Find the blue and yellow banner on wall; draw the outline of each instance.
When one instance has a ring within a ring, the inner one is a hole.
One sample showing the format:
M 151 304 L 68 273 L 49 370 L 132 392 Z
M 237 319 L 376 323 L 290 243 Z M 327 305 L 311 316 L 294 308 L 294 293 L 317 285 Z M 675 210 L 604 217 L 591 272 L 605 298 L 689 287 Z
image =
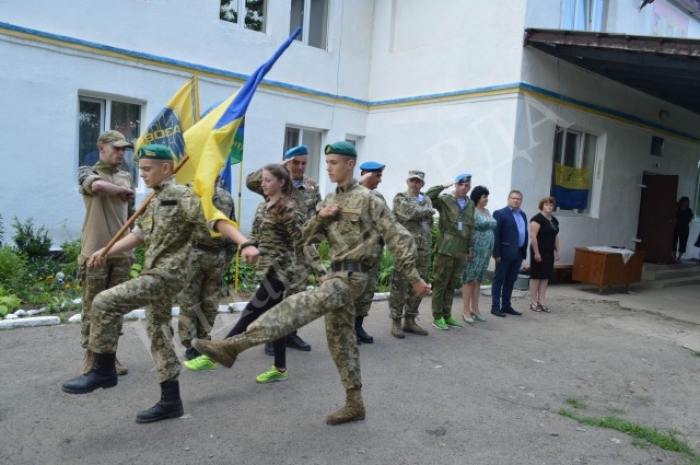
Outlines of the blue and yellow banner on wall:
M 555 164 L 555 184 L 554 195 L 558 207 L 565 210 L 574 209 L 584 210 L 588 208 L 588 201 L 591 184 L 591 170 L 588 168 L 576 168 L 560 164 Z

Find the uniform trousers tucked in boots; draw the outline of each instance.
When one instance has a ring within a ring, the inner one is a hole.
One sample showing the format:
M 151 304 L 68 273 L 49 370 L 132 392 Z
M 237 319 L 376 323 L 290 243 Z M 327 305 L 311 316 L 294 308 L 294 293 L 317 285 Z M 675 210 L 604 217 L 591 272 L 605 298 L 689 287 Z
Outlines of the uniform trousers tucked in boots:
M 253 346 L 279 339 L 295 329 L 305 325 L 324 315 L 328 347 L 337 368 L 346 391 L 346 405 L 338 411 L 328 416 L 326 420 L 328 424 L 339 424 L 349 421 L 365 419 L 365 412 L 361 397 L 361 383 L 360 361 L 354 326 L 355 312 L 354 303 L 363 292 L 367 284 L 367 273 L 342 271 L 329 273 L 327 280 L 317 288 L 290 296 L 262 315 L 248 327 L 245 333 L 224 341 L 193 341 L 193 347 L 229 368 L 234 363 L 238 353 Z
M 138 277 L 98 294 L 93 302 L 94 316 L 93 326 L 90 337 L 89 349 L 98 354 L 115 353 L 118 335 L 118 325 L 125 314 L 134 309 L 144 307 L 146 312 L 147 332 L 151 342 L 150 349 L 157 368 L 159 383 L 177 379 L 180 371 L 180 363 L 174 350 L 173 339 L 174 332 L 171 323 L 172 302 L 173 298 L 181 288 L 181 283 L 172 277 L 167 279 L 156 274 L 150 274 L 151 269 Z

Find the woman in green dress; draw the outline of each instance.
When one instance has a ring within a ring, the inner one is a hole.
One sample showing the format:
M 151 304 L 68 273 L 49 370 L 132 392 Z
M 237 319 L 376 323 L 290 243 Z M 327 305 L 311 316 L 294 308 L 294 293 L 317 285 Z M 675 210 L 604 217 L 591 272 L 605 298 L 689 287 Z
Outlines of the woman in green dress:
M 486 206 L 488 202 L 489 192 L 485 186 L 477 186 L 471 191 L 470 196 L 475 205 L 475 218 L 471 249 L 472 255 L 464 267 L 461 278 L 463 302 L 463 320 L 472 326 L 477 321 L 484 322 L 486 320 L 479 310 L 480 285 L 484 279 L 490 260 L 494 243 L 494 231 L 496 227 L 496 223 Z

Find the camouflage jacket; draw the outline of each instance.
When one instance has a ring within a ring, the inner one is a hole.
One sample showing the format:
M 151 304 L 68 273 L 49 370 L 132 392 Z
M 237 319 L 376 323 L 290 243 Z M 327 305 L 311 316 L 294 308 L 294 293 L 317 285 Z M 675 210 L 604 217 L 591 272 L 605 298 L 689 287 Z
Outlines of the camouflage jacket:
M 170 176 L 153 188 L 155 195 L 149 204 L 145 212 L 139 217 L 134 233 L 143 240 L 146 247 L 144 265 L 142 274 L 155 274 L 169 279 L 173 278 L 180 280 L 185 278 L 187 273 L 187 261 L 191 252 L 191 243 L 192 235 L 196 228 L 206 227 L 199 197 L 195 195 L 191 188 L 176 183 L 174 176 Z
M 222 236 L 212 237 L 207 225 L 203 225 L 195 229 L 192 238 L 192 242 L 195 249 L 200 249 L 212 253 L 225 253 L 231 258 L 236 251 L 236 244 L 228 238 Z M 212 201 L 214 206 L 228 218 L 235 221 L 235 210 L 234 201 L 231 195 L 224 189 L 217 187 Z M 213 249 L 218 249 L 218 251 L 214 252 Z
M 393 212 L 399 224 L 403 225 L 413 236 L 419 251 L 429 251 L 432 239 L 433 217 L 433 208 L 431 199 L 424 195 L 420 202 L 412 197 L 408 191 L 396 195 L 393 200 Z
M 435 209 L 440 213 L 439 220 L 439 232 L 435 247 L 435 252 L 454 257 L 464 257 L 470 250 L 474 225 L 474 204 L 467 195 L 467 203 L 464 209 L 460 209 L 453 193 L 439 194 L 446 188 L 441 185 L 430 187 L 426 194 L 431 200 Z
M 311 178 L 304 176 L 302 182 L 294 188 L 292 195 L 293 199 L 298 205 L 303 206 L 304 219 L 306 220 L 315 214 L 317 204 L 322 200 L 317 186 L 315 186 Z M 264 197 L 261 187 L 262 173 L 262 168 L 246 176 L 246 187 L 250 190 Z
M 307 260 L 319 274 L 324 274 L 325 270 L 320 257 L 313 246 L 305 246 L 302 239 L 302 229 L 305 219 L 303 213 L 298 207 L 294 200 L 290 199 L 283 211 L 276 215 L 272 214 L 267 206 L 267 202 L 261 203 L 257 208 L 249 240 L 256 243 L 260 254 L 256 267 L 256 276 L 260 281 L 272 272 L 282 283 L 291 283 L 295 278 L 295 267 L 299 260 Z
M 310 243 L 319 242 L 327 237 L 329 244 L 329 255 L 332 262 L 353 262 L 371 266 L 375 264 L 380 257 L 376 256 L 375 248 L 380 236 L 384 239 L 389 250 L 394 256 L 396 265 L 408 278 L 411 283 L 421 279 L 416 267 L 416 249 L 412 235 L 397 223 L 388 207 L 367 189 L 361 186 L 353 179 L 348 185 L 336 188 L 336 192 L 329 194 L 317 207 L 318 211 L 328 204 L 337 204 L 340 208 L 340 213 L 333 218 L 324 219 L 315 214 L 304 226 L 304 240 Z

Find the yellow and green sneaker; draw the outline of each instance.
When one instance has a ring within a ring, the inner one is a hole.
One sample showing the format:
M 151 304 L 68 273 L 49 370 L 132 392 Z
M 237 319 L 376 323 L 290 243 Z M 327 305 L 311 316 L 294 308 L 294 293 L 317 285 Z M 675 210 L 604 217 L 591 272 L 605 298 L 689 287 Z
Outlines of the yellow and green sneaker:
M 257 383 L 264 384 L 273 382 L 278 381 L 286 381 L 288 378 L 288 370 L 281 372 L 273 365 L 270 370 L 259 375 L 256 378 Z
M 188 370 L 195 371 L 204 371 L 217 370 L 218 364 L 210 359 L 207 355 L 202 355 L 191 360 L 184 361 L 183 364 Z
M 451 315 L 443 319 L 446 325 L 452 327 L 462 328 L 465 326 L 461 323 Z

